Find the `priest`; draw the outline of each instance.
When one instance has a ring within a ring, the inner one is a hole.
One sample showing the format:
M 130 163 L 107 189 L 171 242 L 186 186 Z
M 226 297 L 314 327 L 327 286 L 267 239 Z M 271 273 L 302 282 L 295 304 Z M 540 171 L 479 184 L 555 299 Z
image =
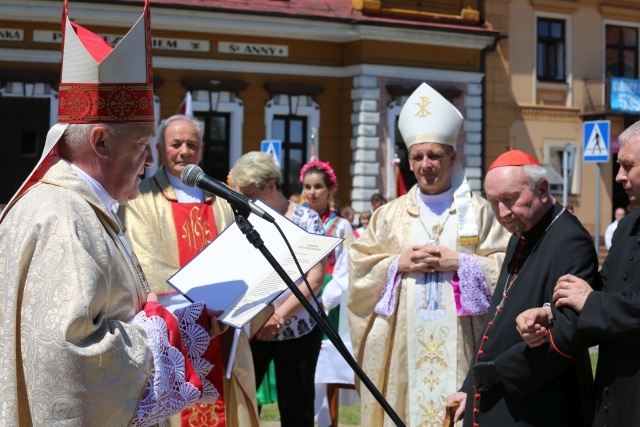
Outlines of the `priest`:
M 445 397 L 459 388 L 466 374 L 500 269 L 509 236 L 496 220 L 488 202 L 470 191 L 455 149 L 462 120 L 461 112 L 424 82 L 408 99 L 400 114 L 399 128 L 409 152 L 409 164 L 418 182 L 407 194 L 379 207 L 374 213 L 364 234 L 350 248 L 349 284 L 347 304 L 352 343 L 356 359 L 402 420 L 413 426 L 439 424 L 445 407 Z M 358 384 L 361 397 L 362 425 L 374 427 L 394 425 L 378 403 L 365 387 Z
M 50 425 L 153 425 L 197 402 L 214 403 L 219 393 L 206 377 L 210 368 L 202 363 L 203 350 L 186 343 L 207 342 L 221 330 L 215 318 L 210 318 L 202 303 L 191 304 L 173 314 L 156 301 L 116 214 L 117 208 L 137 196 L 141 173 L 153 163 L 150 144 L 155 134 L 149 4 L 145 1 L 143 14 L 114 48 L 99 36 L 70 21 L 65 0 L 62 19 L 63 49 L 57 123 L 50 129 L 40 161 L 0 217 L 0 424 L 10 426 Z
M 131 202 L 120 212 L 134 249 L 149 279 L 151 291 L 159 293 L 160 301 L 170 308 L 178 307 L 186 301 L 166 283 L 167 279 L 194 257 L 235 219 L 231 206 L 224 200 L 207 193 L 200 189 L 186 186 L 181 180 L 182 171 L 188 164 L 197 164 L 202 160 L 204 149 L 203 134 L 205 124 L 192 116 L 174 115 L 163 121 L 158 128 L 157 148 L 161 166 L 153 176 L 140 182 L 140 196 Z M 252 357 L 247 336 L 241 333 L 239 340 L 231 378 L 227 379 L 225 375 L 226 360 L 222 357 L 221 339 L 227 340 L 228 336 L 212 340 L 205 354 L 206 358 L 214 365 L 210 375 L 211 382 L 222 392 L 219 400 L 213 405 L 199 404 L 182 412 L 181 420 L 173 419 L 171 425 L 214 425 L 218 427 L 258 427 L 258 414 Z
M 637 396 L 640 390 L 640 359 L 638 349 L 640 326 L 638 319 L 638 297 L 640 289 L 637 262 L 640 246 L 640 210 L 635 210 L 621 220 L 614 234 L 612 246 L 599 273 L 600 289 L 573 274 L 566 274 L 559 278 L 553 293 L 553 301 L 557 307 L 569 307 L 579 313 L 578 332 L 591 340 L 590 344 L 599 346 L 599 352 L 594 389 L 595 395 L 595 414 L 593 426 L 628 426 L 640 424 L 640 407 L 631 396 Z M 632 205 L 636 205 L 640 200 L 640 176 L 637 171 L 640 160 L 640 122 L 635 122 L 619 135 L 620 147 L 618 158 L 621 166 L 616 178 L 627 194 Z M 550 335 L 555 334 L 555 326 L 550 318 L 552 314 L 540 307 L 519 315 L 519 325 L 523 338 L 532 346 L 544 345 Z
M 459 419 L 464 411 L 464 426 L 589 426 L 592 418 L 592 408 L 589 401 L 592 379 L 591 367 L 585 339 L 577 334 L 577 313 L 567 307 L 559 308 L 552 303 L 553 289 L 559 277 L 568 272 L 591 282 L 596 278 L 598 265 L 597 257 L 591 237 L 579 221 L 551 196 L 545 169 L 530 155 L 517 149 L 500 155 L 490 166 L 485 179 L 486 195 L 500 223 L 512 234 L 496 291 L 493 296 L 473 362 L 461 392 L 448 397 L 449 403 L 461 403 L 454 418 Z M 517 316 L 528 308 L 544 306 L 553 316 L 553 332 L 545 344 L 534 349 L 529 347 L 521 338 L 515 326 Z

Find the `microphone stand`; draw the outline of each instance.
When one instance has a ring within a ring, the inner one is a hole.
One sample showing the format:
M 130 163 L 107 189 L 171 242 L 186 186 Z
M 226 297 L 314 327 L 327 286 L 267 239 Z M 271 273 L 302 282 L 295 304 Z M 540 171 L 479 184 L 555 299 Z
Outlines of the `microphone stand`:
M 392 421 L 399 427 L 406 427 L 403 422 L 357 363 L 351 354 L 345 350 L 344 344 L 340 339 L 335 332 L 324 320 L 301 292 L 286 272 L 265 246 L 259 234 L 248 220 L 249 211 L 229 200 L 235 213 L 236 223 L 249 242 L 262 253 L 265 258 L 316 322 L 353 370 L 360 379 L 380 404 Z

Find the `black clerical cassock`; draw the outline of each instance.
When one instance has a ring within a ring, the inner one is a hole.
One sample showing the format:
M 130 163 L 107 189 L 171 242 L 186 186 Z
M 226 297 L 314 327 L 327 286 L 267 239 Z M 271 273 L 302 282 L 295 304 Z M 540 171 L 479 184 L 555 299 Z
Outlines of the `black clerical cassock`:
M 498 284 L 495 290 L 474 361 L 462 389 L 467 395 L 463 426 L 545 426 L 577 426 L 590 425 L 592 406 L 589 401 L 592 374 L 586 338 L 576 333 L 578 314 L 569 308 L 551 306 L 554 316 L 550 341 L 536 348 L 530 348 L 521 338 L 516 328 L 515 318 L 524 311 L 550 302 L 558 278 L 565 274 L 573 274 L 593 284 L 597 276 L 598 261 L 592 238 L 577 219 L 557 202 L 535 226 L 520 238 L 514 235 L 510 240 Z M 483 385 L 474 389 L 473 370 L 475 366 L 477 385 L 479 381 Z

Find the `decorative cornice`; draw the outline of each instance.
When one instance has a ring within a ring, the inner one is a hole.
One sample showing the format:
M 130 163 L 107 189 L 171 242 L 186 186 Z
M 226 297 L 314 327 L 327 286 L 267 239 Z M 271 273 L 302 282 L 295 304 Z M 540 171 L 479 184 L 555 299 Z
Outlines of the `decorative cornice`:
M 406 44 L 444 46 L 480 50 L 493 44 L 496 35 L 488 31 L 476 33 L 470 32 L 440 31 L 435 29 L 403 27 L 398 25 L 388 25 L 293 18 L 228 13 L 211 11 L 167 8 L 154 4 L 152 8 L 152 23 L 154 31 L 164 30 L 193 32 L 262 37 L 278 37 L 286 39 L 307 40 L 318 40 L 343 43 L 364 40 L 381 40 Z M 114 4 L 107 6 L 97 3 L 79 2 L 72 5 L 74 19 L 86 26 L 128 27 L 139 18 L 139 6 Z M 29 1 L 19 0 L 2 0 L 0 4 L 0 15 L 4 21 L 28 21 L 34 23 L 60 23 L 61 5 L 57 2 L 38 0 Z
M 567 14 L 571 14 L 575 12 L 579 9 L 580 5 L 579 0 L 530 0 L 533 7 L 537 10 L 542 10 L 552 12 Z
M 276 94 L 297 95 L 304 95 L 313 97 L 324 92 L 324 87 L 320 85 L 301 83 L 282 83 L 268 82 L 264 84 L 265 90 L 272 96 Z
M 523 118 L 526 119 L 540 121 L 559 121 L 563 122 L 576 121 L 580 121 L 580 109 L 572 107 L 543 106 L 537 105 L 530 105 L 524 106 L 520 105 L 520 110 Z
M 228 92 L 236 94 L 244 90 L 248 87 L 248 83 L 240 80 L 215 80 L 199 78 L 185 78 L 181 80 L 182 85 L 188 90 L 204 90 L 212 92 Z
M 627 21 L 631 19 L 636 20 L 640 20 L 640 10 L 638 7 L 637 3 L 632 5 L 630 4 L 626 7 L 622 5 L 600 5 L 598 8 L 601 14 L 604 19 L 614 19 Z
M 302 64 L 287 64 L 285 68 L 281 63 L 245 61 L 221 60 L 160 56 L 153 56 L 154 69 L 173 69 L 224 72 L 255 73 L 259 69 L 263 74 L 286 75 L 294 75 L 341 78 L 361 75 L 384 76 L 400 76 L 407 79 L 423 79 L 427 78 L 431 81 L 452 81 L 470 83 L 481 83 L 484 73 L 439 69 L 393 66 L 373 64 L 363 64 L 340 67 L 321 66 Z M 0 60 L 11 62 L 40 63 L 60 63 L 60 50 L 54 50 L 10 49 L 0 48 Z

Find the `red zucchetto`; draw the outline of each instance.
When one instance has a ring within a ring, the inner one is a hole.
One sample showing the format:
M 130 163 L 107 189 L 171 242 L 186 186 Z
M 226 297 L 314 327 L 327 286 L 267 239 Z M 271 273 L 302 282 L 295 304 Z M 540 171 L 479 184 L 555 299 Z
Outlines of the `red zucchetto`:
M 492 163 L 488 169 L 488 171 L 498 167 L 511 166 L 534 165 L 540 166 L 540 163 L 533 157 L 527 153 L 519 150 L 511 150 L 506 152 L 501 155 Z

